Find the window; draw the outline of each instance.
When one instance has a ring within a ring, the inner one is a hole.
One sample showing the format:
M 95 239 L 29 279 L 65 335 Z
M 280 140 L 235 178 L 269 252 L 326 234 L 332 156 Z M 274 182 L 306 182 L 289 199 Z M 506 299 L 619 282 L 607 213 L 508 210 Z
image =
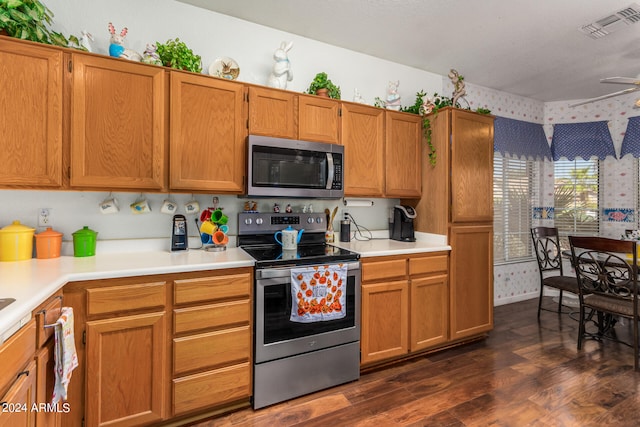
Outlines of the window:
M 494 263 L 500 263 L 518 261 L 532 256 L 531 240 L 530 233 L 532 213 L 533 187 L 534 168 L 537 170 L 537 162 L 529 160 L 522 160 L 505 157 L 496 152 L 494 156 Z
M 569 248 L 567 235 L 578 235 L 597 236 L 599 232 L 600 219 L 599 180 L 599 162 L 595 157 L 592 161 L 579 159 L 571 160 L 559 160 L 554 162 L 554 191 L 555 223 L 561 237 L 561 245 L 564 250 Z

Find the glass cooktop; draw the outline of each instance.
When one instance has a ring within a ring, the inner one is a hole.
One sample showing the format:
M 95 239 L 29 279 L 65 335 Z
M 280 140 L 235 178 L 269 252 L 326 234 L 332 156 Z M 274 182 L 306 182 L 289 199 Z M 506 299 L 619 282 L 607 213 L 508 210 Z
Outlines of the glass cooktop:
M 256 260 L 256 267 L 320 264 L 358 260 L 360 256 L 356 253 L 345 249 L 323 244 L 312 244 L 308 245 L 299 245 L 296 251 L 283 251 L 281 246 L 277 245 L 268 245 L 240 246 L 245 251 Z

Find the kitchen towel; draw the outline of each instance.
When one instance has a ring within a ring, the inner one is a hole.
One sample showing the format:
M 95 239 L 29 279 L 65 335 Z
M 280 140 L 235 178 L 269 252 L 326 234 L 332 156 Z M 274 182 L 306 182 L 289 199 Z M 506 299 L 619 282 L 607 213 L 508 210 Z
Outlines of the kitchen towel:
M 294 322 L 307 323 L 340 319 L 346 317 L 346 301 L 347 267 L 344 263 L 330 265 L 295 268 L 291 269 L 291 283 L 292 303 L 290 320 Z
M 70 381 L 72 372 L 78 365 L 78 361 L 74 339 L 74 324 L 73 309 L 69 307 L 63 307 L 61 311 L 61 315 L 56 322 L 54 328 L 54 358 L 55 380 L 52 403 L 54 404 L 67 399 L 67 388 Z

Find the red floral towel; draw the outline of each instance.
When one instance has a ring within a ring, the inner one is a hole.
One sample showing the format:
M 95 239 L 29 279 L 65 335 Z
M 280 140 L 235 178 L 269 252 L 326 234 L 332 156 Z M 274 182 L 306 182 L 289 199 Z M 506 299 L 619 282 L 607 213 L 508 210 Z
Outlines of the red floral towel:
M 346 306 L 347 265 L 343 264 L 328 265 L 297 268 L 291 270 L 291 289 L 293 300 L 290 321 L 306 323 L 339 319 L 346 316 Z

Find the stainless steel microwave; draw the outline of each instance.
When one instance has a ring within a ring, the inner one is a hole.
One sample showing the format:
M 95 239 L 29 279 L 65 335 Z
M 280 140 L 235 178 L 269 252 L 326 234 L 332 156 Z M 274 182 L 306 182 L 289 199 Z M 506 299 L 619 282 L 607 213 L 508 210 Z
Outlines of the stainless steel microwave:
M 247 196 L 318 198 L 340 198 L 344 196 L 343 174 L 344 156 L 344 147 L 340 145 L 251 135 L 248 138 L 248 181 Z

